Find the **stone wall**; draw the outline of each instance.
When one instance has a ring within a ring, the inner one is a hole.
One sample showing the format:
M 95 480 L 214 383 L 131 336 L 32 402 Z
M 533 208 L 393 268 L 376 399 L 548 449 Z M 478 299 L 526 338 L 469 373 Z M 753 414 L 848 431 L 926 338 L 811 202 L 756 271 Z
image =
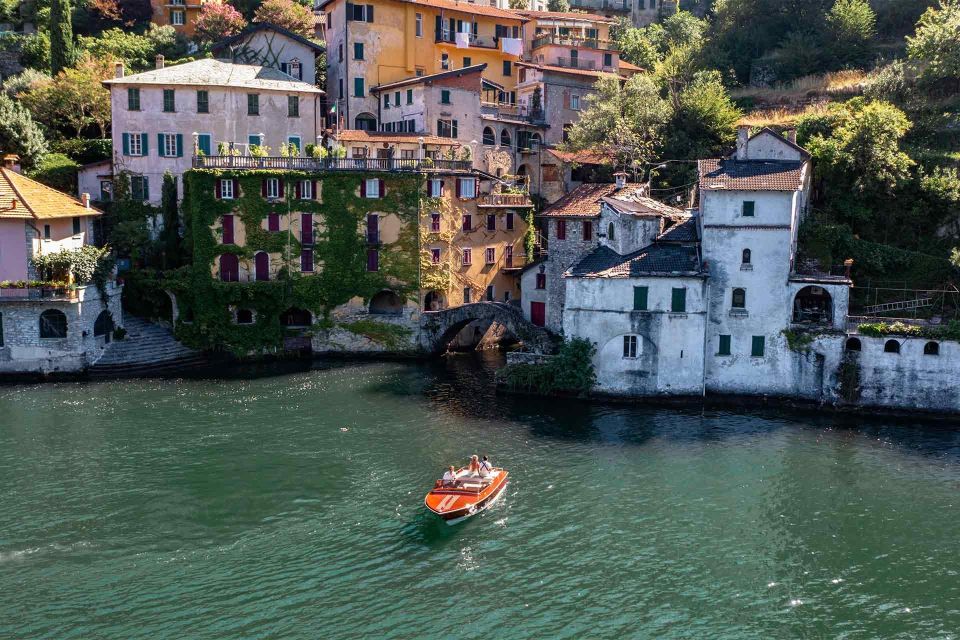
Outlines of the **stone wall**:
M 546 328 L 558 333 L 563 331 L 563 312 L 566 293 L 563 273 L 597 246 L 597 237 L 596 220 L 586 219 L 593 227 L 592 240 L 583 240 L 583 219 L 566 219 L 566 239 L 562 240 L 557 239 L 557 227 L 558 219 L 548 219 L 547 224 L 548 250 L 549 259 L 545 261 L 547 295 Z M 524 308 L 528 309 L 528 304 L 525 300 Z

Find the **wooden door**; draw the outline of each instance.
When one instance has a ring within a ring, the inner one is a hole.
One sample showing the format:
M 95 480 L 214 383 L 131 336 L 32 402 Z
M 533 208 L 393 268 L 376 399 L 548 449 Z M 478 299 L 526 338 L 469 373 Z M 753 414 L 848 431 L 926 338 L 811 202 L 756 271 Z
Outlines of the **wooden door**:
M 536 326 L 542 327 L 545 326 L 545 303 L 541 302 L 531 302 L 531 322 Z

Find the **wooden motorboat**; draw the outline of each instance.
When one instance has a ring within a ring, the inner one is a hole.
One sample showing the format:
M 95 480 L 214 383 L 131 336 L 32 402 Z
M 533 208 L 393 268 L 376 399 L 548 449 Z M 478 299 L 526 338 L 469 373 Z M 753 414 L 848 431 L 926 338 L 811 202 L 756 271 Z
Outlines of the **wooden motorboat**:
M 496 501 L 508 484 L 508 472 L 501 468 L 494 468 L 489 476 L 483 477 L 470 473 L 465 468 L 458 470 L 456 483 L 448 483 L 438 480 L 434 488 L 425 496 L 425 506 L 449 524 L 454 524 L 463 520 L 484 510 Z

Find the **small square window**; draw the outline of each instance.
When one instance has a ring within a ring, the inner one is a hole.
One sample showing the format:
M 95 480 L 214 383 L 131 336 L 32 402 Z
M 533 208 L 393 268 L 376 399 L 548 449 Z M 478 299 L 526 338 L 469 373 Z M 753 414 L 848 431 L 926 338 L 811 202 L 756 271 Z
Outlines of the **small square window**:
M 755 217 L 755 201 L 744 201 L 742 204 L 742 217 Z

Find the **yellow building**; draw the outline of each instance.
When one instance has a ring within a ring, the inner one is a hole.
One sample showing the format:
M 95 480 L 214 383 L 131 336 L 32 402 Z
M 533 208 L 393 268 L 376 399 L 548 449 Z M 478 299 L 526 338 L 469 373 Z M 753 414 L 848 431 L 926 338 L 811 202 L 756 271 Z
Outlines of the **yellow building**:
M 150 0 L 153 13 L 151 22 L 159 26 L 172 25 L 176 31 L 190 37 L 195 34 L 195 23 L 202 6 L 207 0 Z
M 489 6 L 451 0 L 368 0 L 369 4 L 349 3 L 344 0 L 326 0 L 317 6 L 323 13 L 322 30 L 328 53 L 327 93 L 340 127 L 377 131 L 379 127 L 379 99 L 370 93 L 371 88 L 413 77 L 484 64 L 483 78 L 502 88 L 499 97 L 501 102 L 516 103 L 516 63 L 523 58 L 524 28 L 529 19 L 514 12 Z M 337 122 L 332 116 L 331 125 Z

